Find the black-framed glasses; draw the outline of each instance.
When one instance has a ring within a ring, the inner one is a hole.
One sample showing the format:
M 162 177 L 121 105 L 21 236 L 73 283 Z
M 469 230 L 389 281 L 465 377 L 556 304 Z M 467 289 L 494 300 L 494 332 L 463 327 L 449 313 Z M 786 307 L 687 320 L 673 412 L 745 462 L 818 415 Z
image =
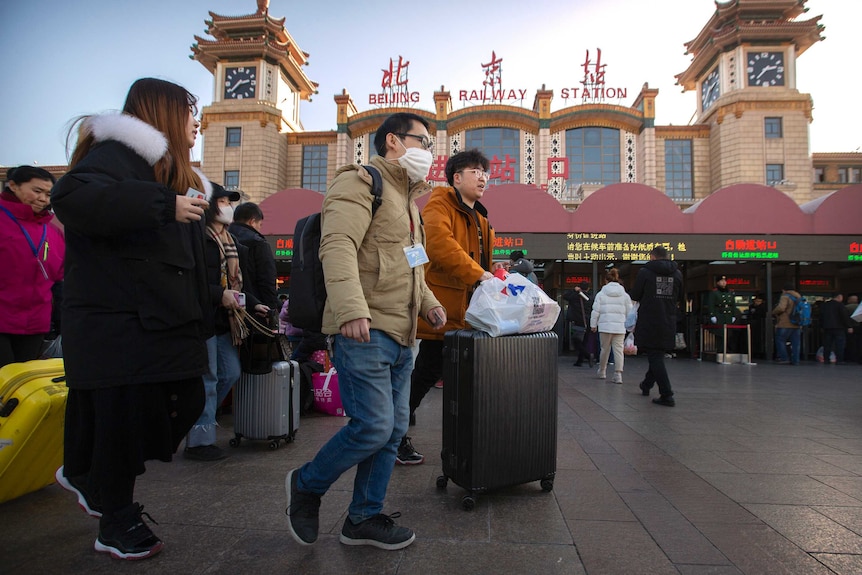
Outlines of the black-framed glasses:
M 491 175 L 489 171 L 484 170 L 475 168 L 467 169 L 459 170 L 463 173 L 467 172 L 472 173 L 478 178 L 480 178 L 484 176 L 486 180 L 489 180 Z
M 433 145 L 429 137 L 424 135 L 419 135 L 407 133 L 397 133 L 395 134 L 401 137 L 411 137 L 416 139 L 420 141 L 421 147 L 426 150 L 430 150 Z

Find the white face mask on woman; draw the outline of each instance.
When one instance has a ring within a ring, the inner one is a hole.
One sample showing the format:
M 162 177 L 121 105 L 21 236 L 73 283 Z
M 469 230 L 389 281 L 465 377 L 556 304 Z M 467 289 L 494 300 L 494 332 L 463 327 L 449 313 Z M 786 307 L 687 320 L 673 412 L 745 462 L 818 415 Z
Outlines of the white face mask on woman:
M 422 181 L 427 177 L 434 160 L 432 153 L 430 151 L 419 148 L 408 148 L 401 143 L 405 150 L 405 154 L 396 159 L 400 166 L 406 170 L 410 183 Z
M 219 208 L 220 212 L 214 219 L 218 222 L 227 225 L 231 224 L 233 220 L 234 211 L 232 206 L 228 205 L 226 206 L 222 206 Z

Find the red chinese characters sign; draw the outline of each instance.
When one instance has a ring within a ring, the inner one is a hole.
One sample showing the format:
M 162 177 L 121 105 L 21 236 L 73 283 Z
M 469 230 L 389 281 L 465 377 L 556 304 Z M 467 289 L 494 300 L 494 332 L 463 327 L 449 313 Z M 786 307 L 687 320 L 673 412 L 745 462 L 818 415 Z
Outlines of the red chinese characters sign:
M 592 101 L 600 102 L 606 99 L 623 98 L 627 97 L 627 88 L 608 87 L 605 80 L 606 68 L 607 64 L 602 63 L 602 48 L 596 48 L 595 60 L 591 59 L 590 50 L 587 48 L 584 62 L 580 65 L 584 75 L 580 81 L 580 87 L 567 87 L 561 89 L 561 97 L 565 100 L 572 98 L 579 99 L 583 102 Z
M 497 56 L 495 51 L 492 51 L 491 58 L 489 62 L 481 64 L 484 76 L 481 89 L 473 90 L 459 90 L 459 100 L 463 102 L 477 102 L 481 103 L 490 102 L 501 102 L 505 100 L 524 100 L 528 91 L 524 89 L 504 89 L 502 86 L 502 64 L 503 58 Z
M 506 154 L 502 160 L 495 155 L 489 160 L 490 174 L 490 179 L 500 183 L 515 183 L 515 159 Z M 445 171 L 445 166 L 448 160 L 448 156 L 437 155 L 433 163 L 427 178 L 428 182 L 447 182 Z
M 388 67 L 381 70 L 383 73 L 381 83 L 382 93 L 369 95 L 369 104 L 376 105 L 410 104 L 419 102 L 419 92 L 410 92 L 408 86 L 408 70 L 410 62 L 399 55 L 397 62 L 390 58 Z

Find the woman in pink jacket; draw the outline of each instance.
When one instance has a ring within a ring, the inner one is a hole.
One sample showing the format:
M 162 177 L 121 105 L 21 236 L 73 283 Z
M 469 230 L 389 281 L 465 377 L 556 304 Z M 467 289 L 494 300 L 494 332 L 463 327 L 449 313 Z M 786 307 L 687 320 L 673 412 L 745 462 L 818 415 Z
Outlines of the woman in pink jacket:
M 52 286 L 63 279 L 63 266 L 65 251 L 65 242 L 61 229 L 52 223 L 54 216 L 49 206 L 51 190 L 56 179 L 44 169 L 28 166 L 21 166 L 8 171 L 6 184 L 0 195 L 0 305 L 0 367 L 9 363 L 26 361 L 38 358 L 44 335 L 50 331 L 52 304 Z

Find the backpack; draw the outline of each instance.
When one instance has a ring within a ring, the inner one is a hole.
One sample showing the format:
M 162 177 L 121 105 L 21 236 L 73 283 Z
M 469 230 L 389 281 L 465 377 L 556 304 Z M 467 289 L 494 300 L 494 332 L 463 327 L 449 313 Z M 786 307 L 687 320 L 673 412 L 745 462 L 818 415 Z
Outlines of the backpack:
M 319 256 L 319 251 L 321 238 L 320 213 L 316 213 L 298 220 L 294 232 L 294 248 L 291 271 L 289 294 L 290 305 L 288 309 L 289 321 L 293 326 L 315 332 L 322 332 L 322 319 L 326 298 L 326 289 L 322 266 Z M 379 171 L 371 165 L 363 166 L 373 179 L 370 191 L 372 197 L 372 219 L 382 202 L 382 180 Z
M 795 325 L 803 327 L 811 325 L 811 310 L 810 305 L 804 295 L 797 298 L 789 294 L 788 297 L 794 302 L 794 306 L 789 315 L 790 322 Z

